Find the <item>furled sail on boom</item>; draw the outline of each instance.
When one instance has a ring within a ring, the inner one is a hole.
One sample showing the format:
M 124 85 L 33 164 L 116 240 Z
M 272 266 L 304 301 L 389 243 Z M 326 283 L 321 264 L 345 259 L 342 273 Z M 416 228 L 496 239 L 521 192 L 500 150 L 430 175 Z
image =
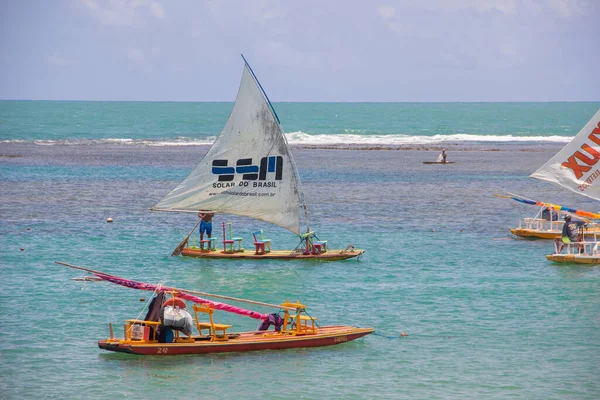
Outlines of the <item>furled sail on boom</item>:
M 574 138 L 549 161 L 531 175 L 531 177 L 553 183 L 583 195 L 600 200 L 600 157 L 600 109 L 594 116 Z
M 200 163 L 177 187 L 152 208 L 153 211 L 197 212 L 199 210 L 209 210 L 222 213 L 229 213 L 254 218 L 272 223 L 299 234 L 299 213 L 301 194 L 301 188 L 293 157 L 288 148 L 285 136 L 274 111 L 248 64 L 246 62 L 234 107 L 225 126 L 213 145 Z

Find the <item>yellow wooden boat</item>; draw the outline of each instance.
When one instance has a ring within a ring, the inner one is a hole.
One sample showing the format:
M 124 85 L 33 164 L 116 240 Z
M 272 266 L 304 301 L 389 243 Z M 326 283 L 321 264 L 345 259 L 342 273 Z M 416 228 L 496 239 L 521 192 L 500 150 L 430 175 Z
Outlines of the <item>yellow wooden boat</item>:
M 244 58 L 245 64 L 239 89 L 233 109 L 223 129 L 205 156 L 197 166 L 178 186 L 150 209 L 156 211 L 198 213 L 200 217 L 209 214 L 231 214 L 248 217 L 274 224 L 290 231 L 300 238 L 301 248 L 289 250 L 267 251 L 265 240 L 253 239 L 257 250 L 250 254 L 241 252 L 241 238 L 233 238 L 224 231 L 222 241 L 226 246 L 223 252 L 208 250 L 204 252 L 189 246 L 188 241 L 191 234 L 176 248 L 173 254 L 196 257 L 248 259 L 304 259 L 337 260 L 361 256 L 363 250 L 327 250 L 327 241 L 318 240 L 309 226 L 308 210 L 295 161 L 275 110 L 251 68 Z M 303 211 L 306 229 L 300 230 L 300 215 Z M 202 237 L 199 244 L 201 248 L 204 244 L 211 249 L 215 248 Z M 239 251 L 233 250 L 237 243 Z
M 125 319 L 123 338 L 115 338 L 112 324 L 109 324 L 109 337 L 98 342 L 99 348 L 110 351 L 144 355 L 165 355 L 200 354 L 316 347 L 336 345 L 357 339 L 374 332 L 374 328 L 363 328 L 351 326 L 320 326 L 317 317 L 308 313 L 306 306 L 298 301 L 292 303 L 288 300 L 278 305 L 140 282 L 61 262 L 55 263 L 91 273 L 93 277 L 80 280 L 89 281 L 103 280 L 130 288 L 155 292 L 155 296 L 149 304 L 144 319 Z M 214 313 L 219 310 L 260 320 L 261 324 L 257 331 L 231 332 L 232 325 L 215 322 Z M 248 303 L 278 309 L 278 313 L 266 314 L 199 297 L 197 295 Z M 186 301 L 192 303 L 193 317 L 187 310 Z
M 556 245 L 554 254 L 546 255 L 546 258 L 551 261 L 559 263 L 584 264 L 600 264 L 600 242 L 596 241 L 583 241 L 579 242 L 576 242 L 565 244 L 563 250 L 565 252 L 557 253 Z
M 560 238 L 562 234 L 562 228 L 564 224 L 564 221 L 550 221 L 538 218 L 523 218 L 518 228 L 511 229 L 510 232 L 516 236 L 534 239 L 553 239 Z M 581 229 L 585 239 L 593 239 L 596 235 L 600 234 L 600 228 L 595 226 L 591 227 L 585 227 Z
M 525 238 L 544 239 L 553 239 L 561 237 L 562 227 L 564 225 L 564 221 L 549 221 L 545 219 L 537 218 L 524 218 L 519 221 L 519 226 L 516 228 L 510 229 L 510 232 L 516 236 Z

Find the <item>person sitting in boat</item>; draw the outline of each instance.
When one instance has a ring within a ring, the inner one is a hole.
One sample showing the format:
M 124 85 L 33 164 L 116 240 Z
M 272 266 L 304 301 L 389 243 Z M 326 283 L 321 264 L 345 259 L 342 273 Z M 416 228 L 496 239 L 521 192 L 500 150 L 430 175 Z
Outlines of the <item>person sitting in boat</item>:
M 557 221 L 558 219 L 558 215 L 555 210 L 548 206 L 549 207 L 544 208 L 544 209 L 541 214 L 541 218 L 550 221 Z
M 588 225 L 583 221 L 579 220 L 573 220 L 572 216 L 567 213 L 564 217 L 565 222 L 562 231 L 561 238 L 557 238 L 555 242 L 558 255 L 562 250 L 565 244 L 581 241 L 579 239 L 579 227 Z
M 191 314 L 187 311 L 185 302 L 180 298 L 174 297 L 165 301 L 160 308 L 159 316 L 161 324 L 159 327 L 158 341 L 161 343 L 170 343 L 173 339 L 173 330 L 177 330 L 183 333 L 189 337 L 192 333 L 193 320 Z
M 200 241 L 202 241 L 204 237 L 205 232 L 210 240 L 212 233 L 212 219 L 214 215 L 214 212 L 200 210 L 198 215 L 201 220 L 199 230 L 200 237 Z
M 260 324 L 257 330 L 260 331 L 267 331 L 271 325 L 273 325 L 276 332 L 280 332 L 284 321 L 282 317 L 277 313 L 273 313 L 268 315 L 266 319 Z

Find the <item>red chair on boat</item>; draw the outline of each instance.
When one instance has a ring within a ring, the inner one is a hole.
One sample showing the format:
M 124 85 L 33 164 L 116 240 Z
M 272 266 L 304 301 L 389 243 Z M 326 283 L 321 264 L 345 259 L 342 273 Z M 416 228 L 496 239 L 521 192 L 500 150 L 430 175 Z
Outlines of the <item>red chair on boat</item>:
M 211 251 L 216 250 L 216 239 L 213 237 L 209 238 L 208 238 L 200 240 L 200 250 L 204 251 L 204 244 L 206 244 L 206 251 Z
M 243 252 L 243 248 L 241 247 L 241 243 L 244 238 L 238 237 L 232 237 L 232 222 L 226 223 L 224 221 L 222 225 L 223 229 L 223 236 L 224 252 L 228 253 L 239 252 Z M 227 231 L 225 226 L 228 225 Z M 237 250 L 235 245 L 237 242 Z
M 327 252 L 327 240 L 323 241 L 319 239 L 314 231 L 310 231 L 300 236 L 301 240 L 306 242 L 305 247 L 305 254 L 321 254 Z
M 253 232 L 254 242 L 255 247 L 256 245 L 256 250 L 255 254 L 260 255 L 258 254 L 263 254 L 267 253 L 271 251 L 271 239 L 264 239 L 262 230 L 258 230 L 260 231 Z

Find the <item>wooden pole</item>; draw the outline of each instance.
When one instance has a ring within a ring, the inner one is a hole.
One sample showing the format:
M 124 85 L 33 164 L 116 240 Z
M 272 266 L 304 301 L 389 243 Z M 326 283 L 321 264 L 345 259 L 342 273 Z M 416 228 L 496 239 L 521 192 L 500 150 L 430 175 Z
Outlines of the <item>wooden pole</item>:
M 187 243 L 189 238 L 201 222 L 202 218 L 194 227 L 190 232 L 180 243 L 174 250 L 171 255 L 172 256 L 177 256 L 181 254 L 181 252 Z
M 172 287 L 164 287 L 165 290 L 188 293 L 189 294 L 196 294 L 205 296 L 247 303 L 257 305 L 280 309 L 287 309 L 293 311 L 297 310 L 293 307 L 288 307 L 261 302 L 220 295 L 203 292 L 184 289 Z M 98 271 L 83 267 L 77 266 L 62 262 L 56 261 L 54 263 L 61 265 L 95 274 L 98 274 L 118 278 L 117 276 Z

